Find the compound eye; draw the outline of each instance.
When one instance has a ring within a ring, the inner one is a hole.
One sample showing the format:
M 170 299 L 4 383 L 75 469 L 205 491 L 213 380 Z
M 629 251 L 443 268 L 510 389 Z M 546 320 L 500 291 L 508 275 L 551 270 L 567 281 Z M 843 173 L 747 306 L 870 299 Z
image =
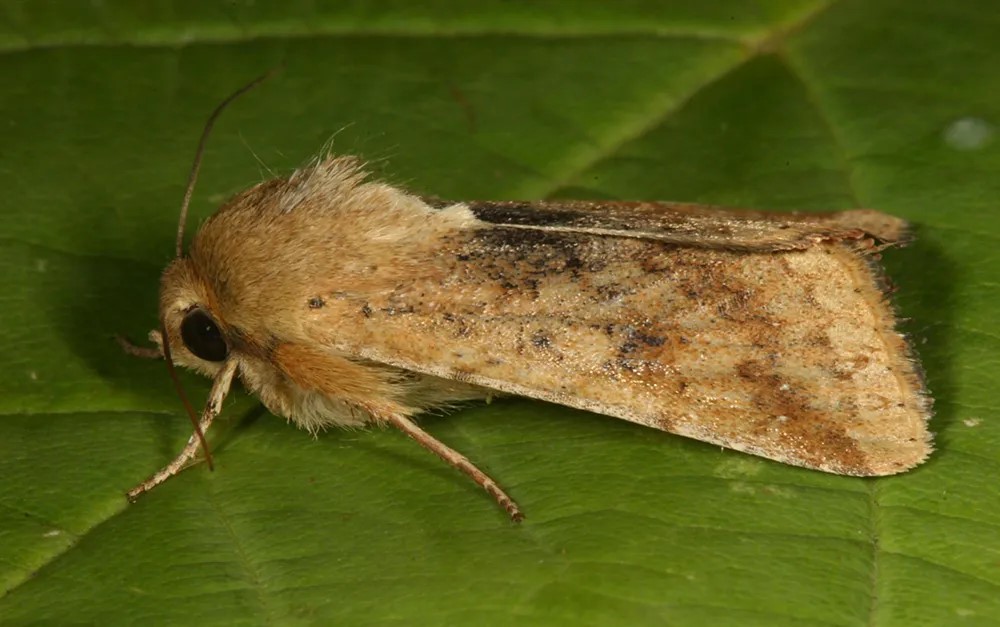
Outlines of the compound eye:
M 203 309 L 194 309 L 186 314 L 181 324 L 181 334 L 184 345 L 195 355 L 204 360 L 212 362 L 219 362 L 224 361 L 228 353 L 228 348 L 220 330 L 214 320 Z

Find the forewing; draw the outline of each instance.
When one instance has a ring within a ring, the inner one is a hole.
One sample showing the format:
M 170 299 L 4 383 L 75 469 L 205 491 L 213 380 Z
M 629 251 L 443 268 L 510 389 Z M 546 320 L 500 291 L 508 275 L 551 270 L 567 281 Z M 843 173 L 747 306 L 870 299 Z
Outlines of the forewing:
M 394 289 L 358 297 L 342 296 L 327 313 L 342 320 L 335 336 L 324 340 L 360 358 L 605 414 L 788 463 L 844 474 L 877 475 L 897 473 L 922 461 L 929 452 L 928 405 L 917 370 L 881 290 L 879 277 L 859 244 L 835 240 L 794 251 L 757 253 L 672 244 L 650 239 L 597 235 L 586 232 L 487 227 L 452 234 L 426 263 L 423 275 L 402 277 Z

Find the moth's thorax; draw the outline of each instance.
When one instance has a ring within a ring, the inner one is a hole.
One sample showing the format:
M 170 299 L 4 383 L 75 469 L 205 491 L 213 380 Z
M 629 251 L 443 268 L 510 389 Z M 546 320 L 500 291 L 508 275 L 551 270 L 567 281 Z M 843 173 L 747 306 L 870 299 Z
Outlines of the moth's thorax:
M 422 271 L 430 251 L 445 234 L 477 223 L 467 210 L 435 210 L 418 198 L 384 184 L 363 182 L 364 175 L 352 158 L 334 158 L 297 172 L 288 178 L 265 182 L 232 199 L 200 228 L 190 248 L 191 271 L 206 283 L 223 318 L 248 330 L 266 328 L 270 334 L 297 336 L 303 333 L 302 322 L 312 300 L 323 295 L 361 293 L 391 289 L 408 274 Z

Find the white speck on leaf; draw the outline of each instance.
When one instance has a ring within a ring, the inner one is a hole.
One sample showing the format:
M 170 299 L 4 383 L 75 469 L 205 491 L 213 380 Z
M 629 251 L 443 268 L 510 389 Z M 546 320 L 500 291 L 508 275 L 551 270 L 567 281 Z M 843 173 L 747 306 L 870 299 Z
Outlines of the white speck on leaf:
M 971 117 L 965 117 L 952 121 L 943 132 L 944 140 L 951 148 L 962 151 L 979 150 L 991 142 L 995 132 L 994 126 L 981 118 Z
M 962 421 L 964 425 L 971 428 L 979 426 L 981 423 L 981 419 L 977 418 L 969 418 Z
M 50 530 L 43 534 L 43 537 L 50 538 L 59 536 L 62 532 L 59 530 Z

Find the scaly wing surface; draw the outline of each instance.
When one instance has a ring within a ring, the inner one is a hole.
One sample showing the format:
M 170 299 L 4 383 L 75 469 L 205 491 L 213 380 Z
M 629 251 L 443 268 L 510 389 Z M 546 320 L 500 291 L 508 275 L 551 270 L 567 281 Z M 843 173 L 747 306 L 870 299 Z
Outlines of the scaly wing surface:
M 334 334 L 318 338 L 355 357 L 601 413 L 795 465 L 849 475 L 884 475 L 903 471 L 921 462 L 930 453 L 929 403 L 908 345 L 895 328 L 895 317 L 883 291 L 881 275 L 871 259 L 873 237 L 891 242 L 906 231 L 903 221 L 871 211 L 771 220 L 760 214 L 729 214 L 717 209 L 648 203 L 549 203 L 530 211 L 517 203 L 469 204 L 481 225 L 445 236 L 420 277 L 404 276 L 393 288 L 360 294 L 339 293 L 322 313 L 342 322 Z

